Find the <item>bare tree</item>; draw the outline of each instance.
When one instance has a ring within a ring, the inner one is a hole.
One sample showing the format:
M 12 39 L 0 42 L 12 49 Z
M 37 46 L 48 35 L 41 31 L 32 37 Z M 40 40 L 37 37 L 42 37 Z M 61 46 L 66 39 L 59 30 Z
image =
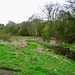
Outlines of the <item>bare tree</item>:
M 45 9 L 41 9 L 42 11 L 46 16 L 45 18 L 49 21 L 51 21 L 51 13 L 53 9 L 54 4 L 53 3 L 51 4 L 46 4 L 44 8 Z
M 34 28 L 34 32 L 32 33 L 35 33 L 36 37 L 36 41 L 37 39 L 37 32 L 38 22 L 40 21 L 40 17 L 39 14 L 35 13 L 37 14 L 33 14 L 29 19 L 30 23 L 31 21 L 33 25 L 31 26 L 35 26 L 32 28 Z
M 29 16 L 29 21 L 31 21 L 35 19 L 40 19 L 40 15 L 37 13 L 33 14 L 30 18 Z
M 75 18 L 75 0 L 66 0 L 65 9 L 66 7 L 67 12 L 70 12 L 71 16 Z
M 56 18 L 57 20 L 57 16 L 59 9 L 59 4 L 57 2 L 56 4 L 50 3 L 51 4 L 46 4 L 43 10 L 41 7 L 42 12 L 47 16 L 43 18 L 47 19 L 49 22 L 53 21 L 54 23 Z

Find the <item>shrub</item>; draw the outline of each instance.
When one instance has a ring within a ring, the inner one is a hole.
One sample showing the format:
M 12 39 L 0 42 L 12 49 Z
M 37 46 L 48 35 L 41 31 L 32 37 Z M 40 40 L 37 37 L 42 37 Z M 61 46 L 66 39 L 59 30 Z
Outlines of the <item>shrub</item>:
M 44 39 L 49 40 L 50 40 L 51 36 L 52 38 L 53 32 L 52 28 L 48 25 L 47 25 L 42 29 L 42 33 L 41 34 Z
M 11 35 L 9 33 L 5 34 L 2 34 L 1 32 L 0 39 L 1 39 L 5 41 L 10 41 L 10 39 Z

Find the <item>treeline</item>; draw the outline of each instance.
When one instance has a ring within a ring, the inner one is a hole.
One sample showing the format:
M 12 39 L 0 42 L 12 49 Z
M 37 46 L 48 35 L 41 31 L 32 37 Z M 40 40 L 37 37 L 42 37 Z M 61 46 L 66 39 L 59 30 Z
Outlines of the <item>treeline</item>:
M 68 0 L 67 3 L 62 6 L 59 5 L 61 4 L 57 4 L 49 3 L 51 4 L 46 4 L 43 9 L 41 9 L 43 13 L 43 14 L 46 16 L 42 18 L 42 19 L 37 16 L 39 15 L 32 15 L 29 19 L 28 21 L 23 21 L 25 22 L 19 23 L 17 24 L 12 21 L 8 21 L 10 22 L 4 26 L 3 24 L 0 24 L 0 37 L 1 39 L 4 34 L 6 35 L 6 36 L 10 34 L 13 35 L 29 36 L 37 36 L 35 37 L 41 36 L 44 40 L 48 40 L 48 41 L 52 39 L 54 39 L 62 41 L 68 43 L 73 43 L 75 40 L 75 4 L 74 0 Z M 44 20 L 45 19 L 47 20 Z

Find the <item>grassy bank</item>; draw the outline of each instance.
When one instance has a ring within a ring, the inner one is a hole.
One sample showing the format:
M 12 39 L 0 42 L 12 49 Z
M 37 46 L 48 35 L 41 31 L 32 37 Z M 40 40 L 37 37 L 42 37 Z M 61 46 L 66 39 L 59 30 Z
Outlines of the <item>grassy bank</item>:
M 62 55 L 56 55 L 52 50 L 48 49 L 45 47 L 39 45 L 39 44 L 33 42 L 29 42 L 25 41 L 27 42 L 24 41 L 24 42 L 29 44 L 26 44 L 29 46 L 25 47 L 21 47 L 14 45 L 16 46 L 10 45 L 7 44 L 6 46 L 3 42 L 3 44 L 0 44 L 0 74 L 5 74 L 9 75 L 7 74 L 14 75 L 74 75 L 75 73 L 75 61 L 73 61 L 70 59 L 69 59 Z M 18 40 L 23 39 L 30 39 L 26 37 L 22 37 L 24 38 L 21 38 Z M 39 52 L 37 49 L 38 49 L 42 50 L 43 48 L 43 52 Z M 49 52 L 46 51 L 49 50 Z M 16 41 L 15 38 L 14 40 Z M 72 45 L 71 47 L 73 47 Z

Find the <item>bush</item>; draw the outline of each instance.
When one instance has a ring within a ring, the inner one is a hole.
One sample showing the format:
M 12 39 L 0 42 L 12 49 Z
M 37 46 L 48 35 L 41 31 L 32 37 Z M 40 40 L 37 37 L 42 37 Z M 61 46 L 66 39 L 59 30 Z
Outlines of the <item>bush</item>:
M 2 34 L 1 32 L 0 39 L 1 39 L 5 41 L 10 41 L 10 39 L 11 35 L 9 33 L 5 34 Z
M 71 21 L 66 22 L 65 20 L 61 20 L 63 21 L 59 21 L 55 22 L 55 25 L 53 26 L 54 32 L 54 38 L 56 38 L 58 40 L 62 41 L 66 43 L 73 43 L 71 42 L 75 41 L 75 22 Z
M 42 29 L 42 33 L 41 34 L 44 39 L 49 40 L 50 40 L 51 36 L 52 38 L 53 32 L 52 28 L 48 25 L 47 25 Z

